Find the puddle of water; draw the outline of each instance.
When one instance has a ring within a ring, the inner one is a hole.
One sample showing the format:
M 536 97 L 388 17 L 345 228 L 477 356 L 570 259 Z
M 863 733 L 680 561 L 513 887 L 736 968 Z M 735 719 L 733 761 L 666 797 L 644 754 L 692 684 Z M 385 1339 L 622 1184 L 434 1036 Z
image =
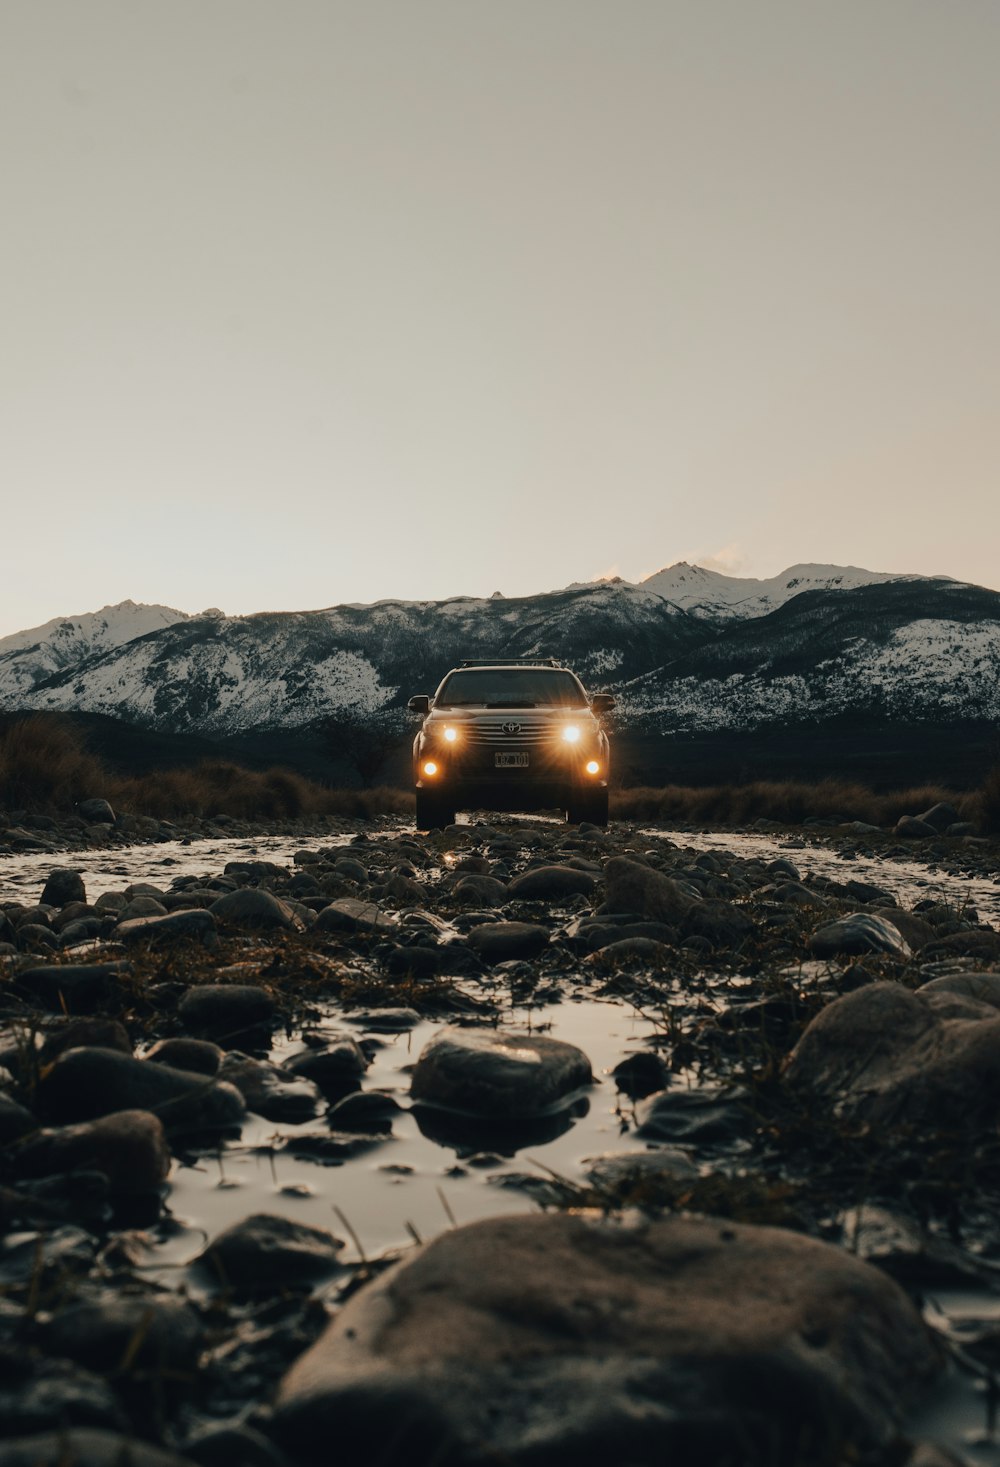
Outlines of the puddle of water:
M 619 1094 L 608 1072 L 625 1056 L 657 1034 L 655 1023 L 621 1003 L 568 1000 L 554 1007 L 521 1012 L 504 1023 L 505 1033 L 541 1032 L 578 1045 L 590 1058 L 597 1083 L 588 1094 L 589 1108 L 553 1140 L 529 1143 L 514 1155 L 499 1155 L 487 1141 L 472 1165 L 455 1148 L 427 1138 L 408 1109 L 395 1115 L 392 1135 L 339 1165 L 328 1166 L 281 1151 L 270 1155 L 256 1150 L 282 1138 L 328 1131 L 323 1117 L 300 1125 L 279 1124 L 250 1114 L 239 1139 L 189 1165 L 174 1162 L 168 1200 L 172 1223 L 162 1244 L 155 1249 L 156 1264 L 175 1264 L 192 1259 L 221 1230 L 256 1212 L 275 1213 L 346 1236 L 334 1209 L 344 1212 L 369 1257 L 413 1241 L 412 1229 L 424 1240 L 450 1226 L 450 1215 L 460 1224 L 490 1216 L 531 1210 L 534 1205 L 525 1192 L 491 1183 L 487 1178 L 519 1172 L 546 1177 L 545 1167 L 570 1180 L 583 1181 L 585 1160 L 606 1152 L 647 1149 L 634 1135 L 630 1102 Z M 379 1034 L 382 1044 L 364 1078 L 364 1090 L 386 1091 L 407 1107 L 411 1065 L 441 1024 L 424 1021 L 407 1034 Z M 363 1034 L 335 1009 L 328 1010 L 322 1025 L 325 1030 Z M 278 1062 L 301 1046 L 287 1038 L 276 1045 L 271 1058 Z M 357 1260 L 357 1251 L 349 1239 L 344 1261 Z

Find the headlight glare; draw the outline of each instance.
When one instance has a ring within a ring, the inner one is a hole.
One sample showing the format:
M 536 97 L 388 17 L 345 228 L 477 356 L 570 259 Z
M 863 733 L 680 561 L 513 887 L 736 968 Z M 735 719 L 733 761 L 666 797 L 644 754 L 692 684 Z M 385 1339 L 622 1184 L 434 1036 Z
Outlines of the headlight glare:
M 600 766 L 597 760 L 590 760 L 585 767 L 587 773 L 593 776 L 600 773 Z
M 569 743 L 577 743 L 581 737 L 579 727 L 575 725 L 568 725 L 563 728 L 562 735 L 563 739 Z
M 428 760 L 423 765 L 423 772 L 425 776 L 432 777 L 438 773 L 438 765 L 433 761 Z
M 444 727 L 443 736 L 446 742 L 452 743 L 456 742 L 458 735 L 458 731 L 453 727 L 448 726 Z

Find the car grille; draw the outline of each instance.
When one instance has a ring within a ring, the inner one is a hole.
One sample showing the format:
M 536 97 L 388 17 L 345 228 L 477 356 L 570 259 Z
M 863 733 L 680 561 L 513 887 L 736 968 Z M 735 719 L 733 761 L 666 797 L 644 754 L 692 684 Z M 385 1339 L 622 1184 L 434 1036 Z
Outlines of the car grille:
M 520 717 L 499 717 L 494 720 L 469 722 L 462 726 L 463 742 L 470 746 L 483 745 L 514 748 L 541 744 L 550 742 L 558 737 L 559 725 L 550 720 Z

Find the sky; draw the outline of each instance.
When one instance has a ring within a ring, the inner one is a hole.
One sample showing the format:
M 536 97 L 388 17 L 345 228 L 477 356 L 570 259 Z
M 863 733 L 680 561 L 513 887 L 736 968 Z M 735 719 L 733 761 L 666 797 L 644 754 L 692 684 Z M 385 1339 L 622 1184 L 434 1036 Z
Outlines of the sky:
M 395 598 L 534 593 L 614 573 L 634 581 L 680 559 L 763 577 L 801 560 L 942 575 L 1000 587 L 1000 86 L 1000 4 L 984 0 L 1 0 L 0 18 L 0 635 L 124 599 L 237 613 Z

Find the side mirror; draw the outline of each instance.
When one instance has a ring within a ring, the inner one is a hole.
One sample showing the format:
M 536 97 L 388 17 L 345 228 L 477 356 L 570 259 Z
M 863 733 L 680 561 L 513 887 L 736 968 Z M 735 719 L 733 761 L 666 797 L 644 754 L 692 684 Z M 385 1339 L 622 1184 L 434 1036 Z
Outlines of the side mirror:
M 614 695 L 603 693 L 598 693 L 591 696 L 590 704 L 592 711 L 596 714 L 606 713 L 611 711 L 615 707 L 616 701 Z
M 419 714 L 425 715 L 429 712 L 430 706 L 430 697 L 426 695 L 415 695 L 409 699 L 407 706 L 410 711 Z

